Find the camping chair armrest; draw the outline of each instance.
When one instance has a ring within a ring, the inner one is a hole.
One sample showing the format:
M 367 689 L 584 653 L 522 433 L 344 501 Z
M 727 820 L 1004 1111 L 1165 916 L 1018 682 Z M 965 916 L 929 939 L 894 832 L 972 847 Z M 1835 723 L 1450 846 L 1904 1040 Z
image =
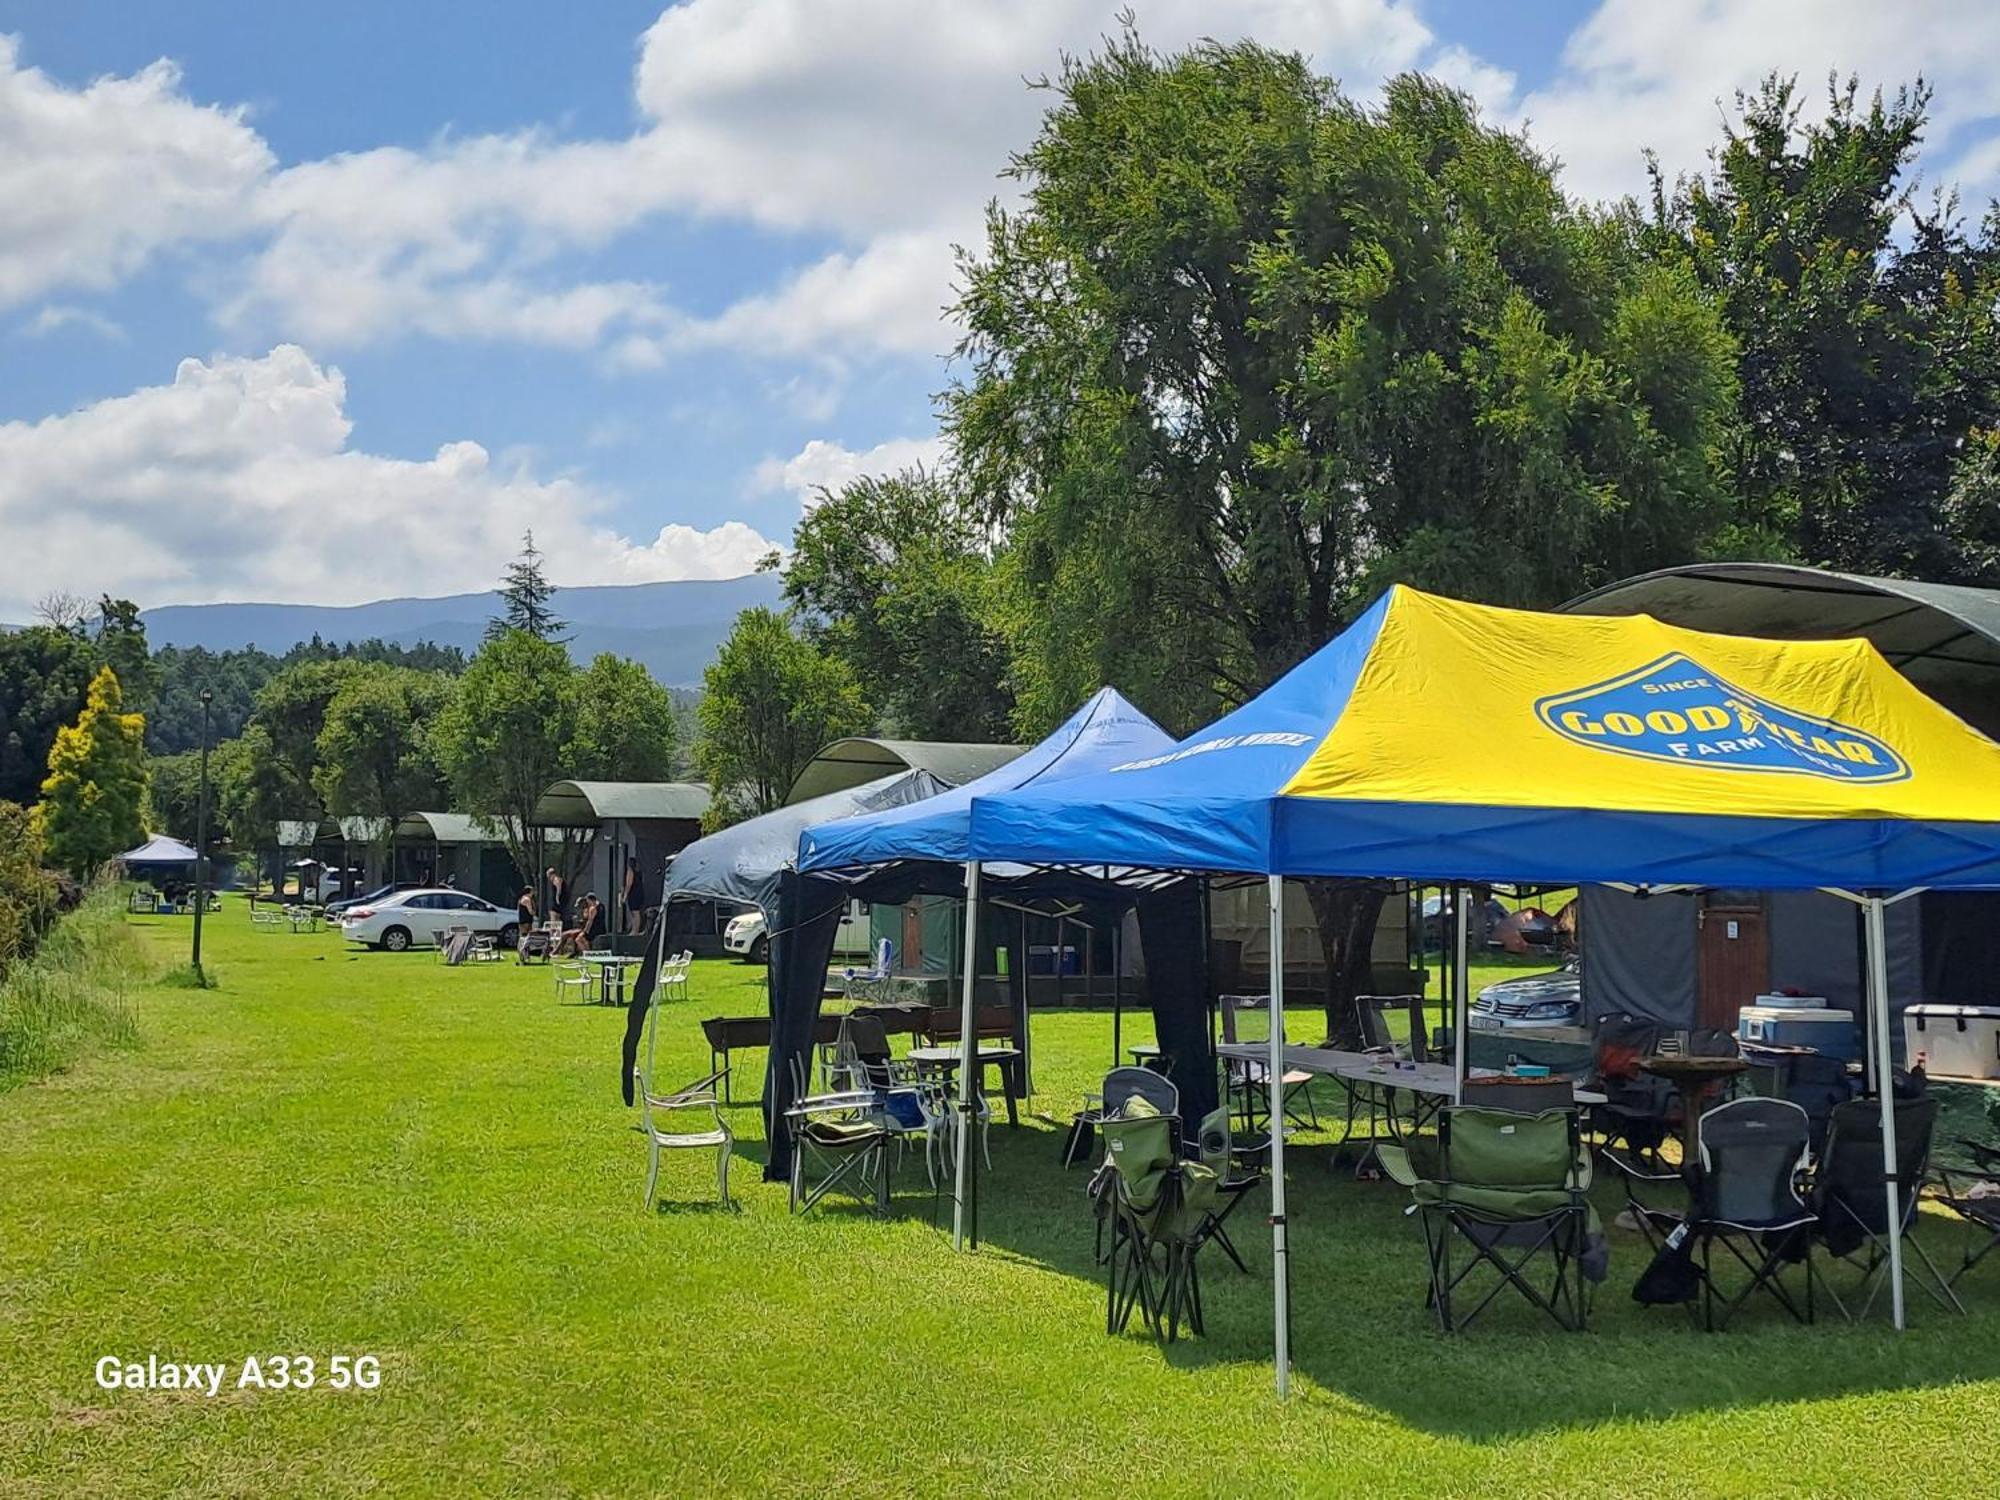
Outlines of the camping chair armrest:
M 1422 1179 L 1410 1157 L 1406 1146 L 1385 1141 L 1376 1143 L 1374 1149 L 1377 1160 L 1385 1175 L 1398 1184 L 1406 1188 L 1415 1188 Z
M 803 1120 L 825 1115 L 853 1113 L 858 1110 L 870 1110 L 879 1112 L 879 1102 L 876 1093 L 872 1091 L 852 1091 L 814 1096 L 799 1100 L 786 1111 L 787 1118 Z
M 1978 1168 L 1948 1167 L 1934 1160 L 1930 1165 L 1929 1174 L 1943 1190 L 1946 1197 L 1955 1199 L 1965 1197 L 1967 1188 L 1980 1184 L 2000 1185 L 2000 1173 Z
M 1679 1169 L 1663 1172 L 1650 1171 L 1613 1148 L 1605 1146 L 1599 1148 L 1598 1156 L 1628 1180 L 1644 1183 L 1683 1183 L 1687 1180 Z

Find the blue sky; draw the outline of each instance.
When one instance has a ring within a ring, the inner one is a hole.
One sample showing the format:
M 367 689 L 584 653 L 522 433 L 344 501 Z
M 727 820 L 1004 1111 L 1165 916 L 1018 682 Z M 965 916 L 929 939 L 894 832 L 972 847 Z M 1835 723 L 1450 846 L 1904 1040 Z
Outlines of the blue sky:
M 44 591 L 123 592 L 146 604 L 260 597 L 334 602 L 481 586 L 531 523 L 565 583 L 730 575 L 787 538 L 813 485 L 938 456 L 931 397 L 946 379 L 950 243 L 972 237 L 1005 155 L 1032 132 L 1037 102 L 1019 83 L 1113 26 L 1116 3 L 895 0 L 689 0 L 688 4 L 276 5 L 0 2 L 0 187 L 12 206 L 0 236 L 0 547 L 32 564 L 0 584 L 0 618 L 18 618 Z M 1302 51 L 1360 95 L 1404 67 L 1440 72 L 1564 159 L 1571 189 L 1596 196 L 1637 189 L 1642 146 L 1690 168 L 1716 133 L 1716 101 L 1773 67 L 1816 78 L 1836 66 L 1891 85 L 1924 71 L 1939 87 L 1927 169 L 1988 193 L 1996 175 L 1996 8 L 1946 0 L 1888 9 L 1851 0 L 1503 5 L 1473 0 L 1140 0 L 1141 30 L 1158 45 L 1245 34 Z

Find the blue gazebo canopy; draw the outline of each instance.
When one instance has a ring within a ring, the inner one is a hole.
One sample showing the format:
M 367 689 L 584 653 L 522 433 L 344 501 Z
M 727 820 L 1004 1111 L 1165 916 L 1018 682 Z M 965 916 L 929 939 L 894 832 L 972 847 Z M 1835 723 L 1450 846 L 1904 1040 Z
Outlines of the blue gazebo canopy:
M 1112 687 L 1100 689 L 1050 736 L 998 769 L 925 800 L 806 827 L 799 836 L 797 868 L 803 873 L 828 873 L 875 869 L 909 860 L 960 865 L 970 858 L 973 799 L 1102 771 L 1136 758 L 1156 755 L 1173 747 L 1172 737 Z

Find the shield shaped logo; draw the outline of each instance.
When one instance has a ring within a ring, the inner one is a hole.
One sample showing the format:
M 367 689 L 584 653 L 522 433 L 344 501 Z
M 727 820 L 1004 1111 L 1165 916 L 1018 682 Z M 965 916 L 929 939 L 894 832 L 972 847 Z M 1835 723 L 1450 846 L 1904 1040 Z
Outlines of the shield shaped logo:
M 1741 689 L 1679 652 L 1597 685 L 1538 699 L 1534 710 L 1544 726 L 1576 744 L 1630 756 L 1739 771 L 1809 775 L 1851 783 L 1895 782 L 1911 776 L 1908 762 L 1882 738 L 1837 721 L 1799 712 Z

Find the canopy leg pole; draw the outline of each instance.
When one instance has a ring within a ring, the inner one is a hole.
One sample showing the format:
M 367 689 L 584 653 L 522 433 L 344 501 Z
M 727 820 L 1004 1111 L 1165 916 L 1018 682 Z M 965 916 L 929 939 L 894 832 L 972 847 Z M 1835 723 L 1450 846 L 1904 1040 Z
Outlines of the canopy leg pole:
M 1875 1035 L 1874 1059 L 1880 1111 L 1886 1196 L 1892 1321 L 1898 1331 L 1906 1327 L 1902 1243 L 1902 1184 L 1897 1180 L 1898 1158 L 1893 1103 L 1893 1051 L 1890 1034 L 1891 1015 L 1887 974 L 1885 903 L 1881 896 L 1868 896 L 1864 902 L 1871 1028 Z
M 981 869 L 979 861 L 968 861 L 965 866 L 965 903 L 961 1043 L 961 1060 L 959 1072 L 959 1122 L 956 1141 L 953 1242 L 955 1251 L 965 1248 L 969 1174 L 976 1169 L 976 1159 L 970 1149 L 970 1139 L 977 1122 L 974 1100 L 976 1057 L 975 988 Z
M 1284 1149 L 1284 963 L 1283 878 L 1274 874 L 1268 877 L 1270 1023 L 1268 1072 L 1271 1161 L 1271 1221 L 1273 1240 L 1274 1341 L 1276 1390 L 1280 1399 L 1288 1398 L 1290 1383 L 1288 1250 Z
M 1124 913 L 1122 909 L 1112 933 L 1113 995 L 1113 1055 L 1111 1061 L 1111 1068 L 1119 1067 L 1122 1054 L 1122 933 L 1124 922 Z
M 1469 1002 L 1469 914 L 1470 888 L 1461 885 L 1455 888 L 1456 911 L 1452 1011 L 1452 1026 L 1454 1057 L 1454 1104 L 1461 1104 L 1467 1069 Z

